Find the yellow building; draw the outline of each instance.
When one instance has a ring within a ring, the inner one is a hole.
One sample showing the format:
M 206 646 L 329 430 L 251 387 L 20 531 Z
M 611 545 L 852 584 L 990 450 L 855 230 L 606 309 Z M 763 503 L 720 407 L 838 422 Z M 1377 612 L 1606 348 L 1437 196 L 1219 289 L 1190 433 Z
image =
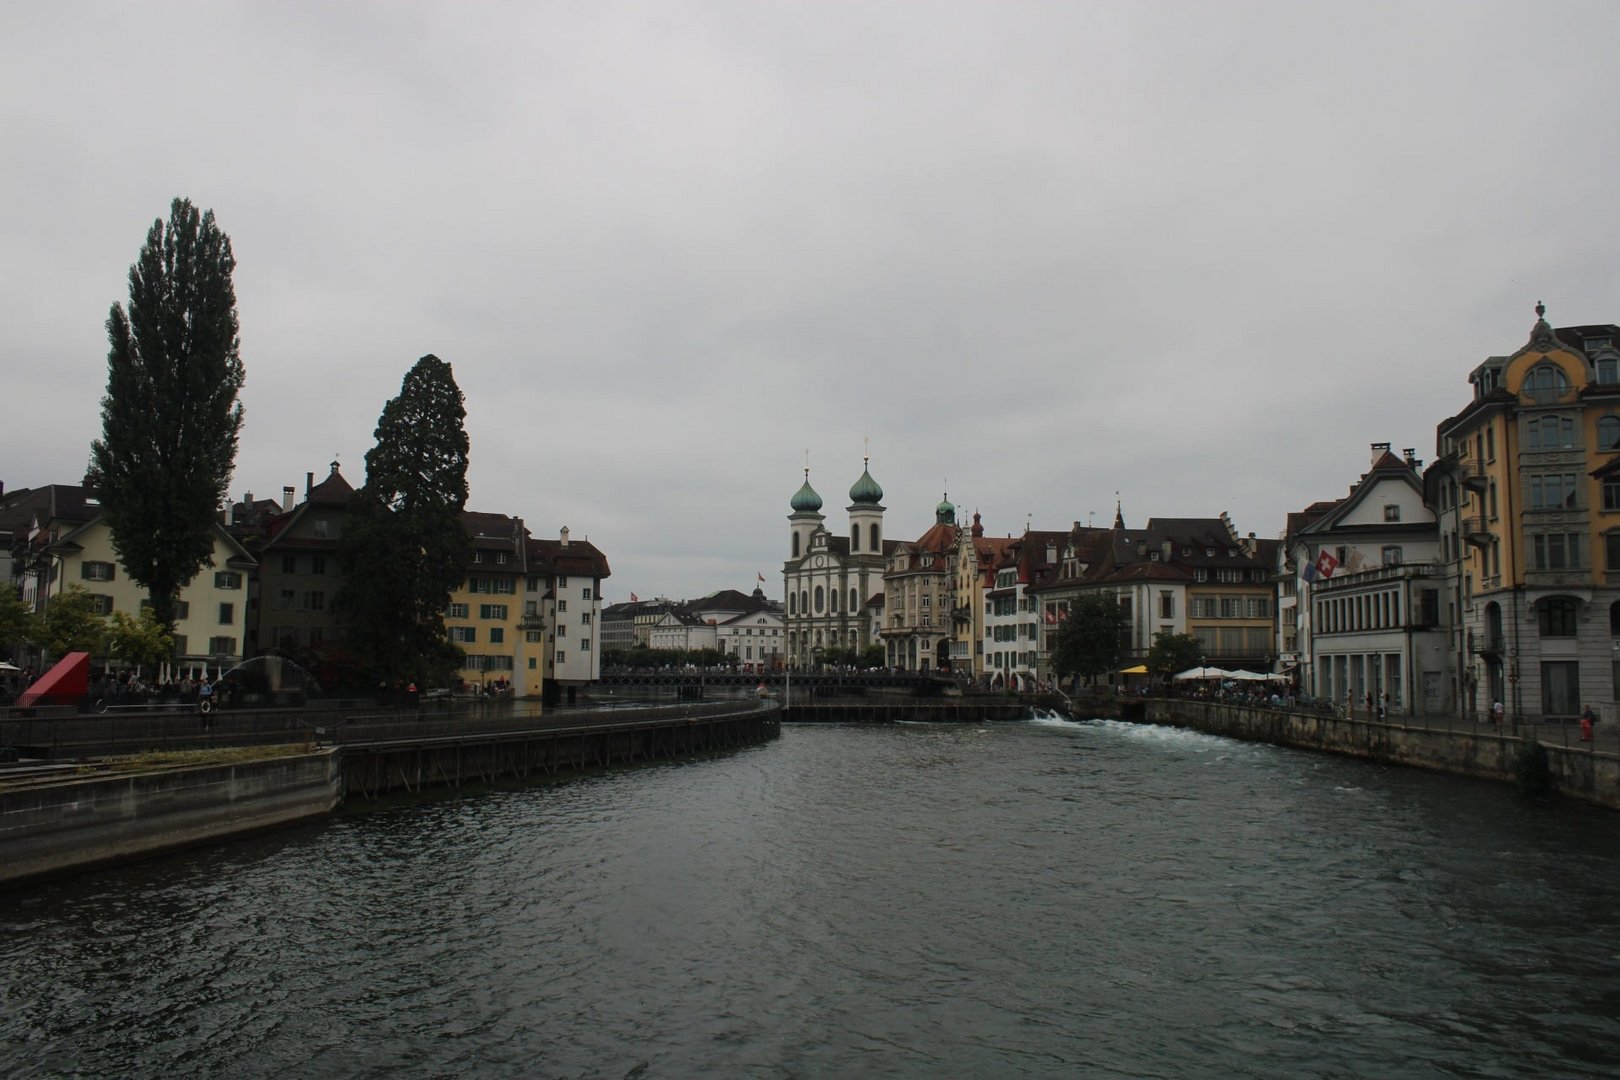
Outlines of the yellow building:
M 1586 704 L 1614 717 L 1620 637 L 1620 351 L 1620 326 L 1598 325 L 1552 329 L 1540 304 L 1528 343 L 1510 355 L 1489 358 L 1470 373 L 1474 400 L 1438 427 L 1437 508 L 1441 520 L 1443 556 L 1458 567 L 1455 603 L 1460 605 L 1464 630 L 1459 648 L 1465 698 L 1476 715 L 1486 715 L 1497 701 L 1509 715 L 1574 718 Z
M 480 689 L 493 684 L 511 684 L 516 672 L 516 660 L 523 642 L 524 579 L 526 574 L 526 533 L 521 519 L 497 514 L 463 512 L 462 522 L 472 542 L 472 555 L 467 578 L 452 592 L 444 620 L 449 640 L 463 650 L 466 659 L 458 677 L 471 688 Z

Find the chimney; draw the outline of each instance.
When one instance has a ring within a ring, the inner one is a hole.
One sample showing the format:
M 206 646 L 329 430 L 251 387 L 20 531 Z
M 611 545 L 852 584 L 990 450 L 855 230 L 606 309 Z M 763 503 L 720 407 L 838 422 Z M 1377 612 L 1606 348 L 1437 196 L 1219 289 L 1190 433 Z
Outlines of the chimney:
M 1049 541 L 1046 548 L 1046 558 L 1045 560 L 1047 564 L 1054 564 L 1057 560 L 1057 546 L 1055 541 Z
M 1172 541 L 1166 539 L 1161 542 L 1161 559 L 1166 562 L 1170 561 L 1172 556 L 1173 546 Z
M 560 546 L 566 549 L 569 545 L 569 528 L 565 525 L 560 530 Z
M 312 471 L 306 473 L 306 484 L 305 499 L 307 501 L 313 488 L 314 473 Z
M 1389 451 L 1392 445 L 1389 442 L 1371 443 L 1371 459 L 1372 463 L 1376 464 L 1383 454 Z
M 224 509 L 224 525 L 228 528 L 234 524 L 235 510 L 235 504 L 227 498 Z
M 251 513 L 254 501 L 253 495 L 251 491 L 245 492 L 243 501 L 245 510 Z
M 283 487 L 282 512 L 289 512 L 295 507 L 295 488 L 289 485 Z

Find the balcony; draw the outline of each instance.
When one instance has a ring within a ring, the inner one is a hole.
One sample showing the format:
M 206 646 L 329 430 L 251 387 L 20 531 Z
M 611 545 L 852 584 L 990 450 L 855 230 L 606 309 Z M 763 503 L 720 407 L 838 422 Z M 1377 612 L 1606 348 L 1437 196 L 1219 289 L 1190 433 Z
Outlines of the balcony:
M 1467 542 L 1483 548 L 1490 546 L 1493 536 L 1483 515 L 1473 515 L 1462 519 L 1461 527 L 1464 538 Z
M 1504 649 L 1500 630 L 1485 630 L 1476 632 L 1471 630 L 1467 635 L 1468 652 L 1473 655 L 1494 656 L 1500 656 Z
M 1521 404 L 1531 406 L 1548 406 L 1574 403 L 1577 399 L 1577 389 L 1571 384 L 1566 383 L 1561 385 L 1525 386 L 1518 395 Z
M 522 631 L 539 631 L 545 628 L 546 620 L 544 616 L 537 614 L 526 614 L 520 617 L 518 627 Z
M 1458 479 L 1462 485 L 1483 492 L 1489 487 L 1489 481 L 1484 472 L 1482 463 L 1472 460 L 1458 461 L 1456 469 Z

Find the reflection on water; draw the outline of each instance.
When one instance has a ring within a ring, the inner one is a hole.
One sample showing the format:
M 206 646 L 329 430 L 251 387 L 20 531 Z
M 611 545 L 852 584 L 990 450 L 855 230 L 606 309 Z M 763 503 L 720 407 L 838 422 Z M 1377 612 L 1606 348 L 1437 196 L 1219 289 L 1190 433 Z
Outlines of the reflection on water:
M 780 740 L 727 757 L 609 773 L 558 785 L 435 799 L 9 895 L 0 922 L 0 1074 L 62 1075 L 687 1077 L 1240 1076 L 1269 1077 L 1612 1076 L 1618 1046 L 1620 845 L 1613 813 L 1522 803 L 1506 788 L 1159 728 L 1047 720 L 1005 725 L 787 726 Z

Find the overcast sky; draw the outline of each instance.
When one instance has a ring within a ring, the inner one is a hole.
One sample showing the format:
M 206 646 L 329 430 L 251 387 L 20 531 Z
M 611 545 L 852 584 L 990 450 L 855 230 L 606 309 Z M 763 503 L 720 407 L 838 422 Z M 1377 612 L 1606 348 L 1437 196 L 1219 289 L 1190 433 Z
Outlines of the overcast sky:
M 235 250 L 247 413 L 232 494 L 273 495 L 337 456 L 357 487 L 378 414 L 421 354 L 449 360 L 466 398 L 472 509 L 519 515 L 536 535 L 589 537 L 612 561 L 608 600 L 751 588 L 759 571 L 779 597 L 789 509 L 805 461 L 839 531 L 867 437 L 892 539 L 921 534 L 943 492 L 995 535 L 1111 518 L 1117 490 L 1127 521 L 1230 513 L 1241 531 L 1277 536 L 1288 511 L 1345 493 L 1379 440 L 1433 458 L 1435 424 L 1467 403 L 1471 367 L 1524 344 L 1542 298 L 1554 325 L 1620 321 L 1618 3 L 1035 3 L 0 3 L 0 356 L 0 476 L 7 488 L 79 481 L 99 427 L 107 348 L 104 321 L 151 224 L 178 194 L 214 211 Z

